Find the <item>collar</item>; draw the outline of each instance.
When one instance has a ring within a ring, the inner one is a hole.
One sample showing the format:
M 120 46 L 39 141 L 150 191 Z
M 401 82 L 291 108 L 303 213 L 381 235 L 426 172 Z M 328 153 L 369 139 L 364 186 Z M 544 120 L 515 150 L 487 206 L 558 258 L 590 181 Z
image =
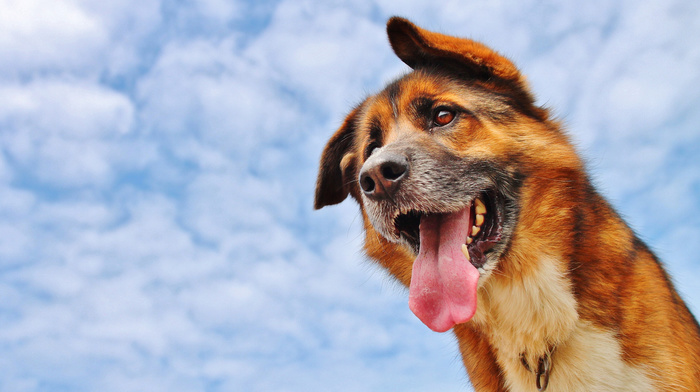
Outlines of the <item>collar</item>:
M 533 369 L 527 361 L 526 356 L 524 352 L 520 354 L 521 364 L 530 372 L 535 373 L 536 379 L 536 386 L 538 391 L 542 392 L 546 390 L 548 386 L 552 365 L 551 367 L 551 357 L 554 353 L 555 347 L 553 346 L 540 357 L 539 358 L 537 364 L 537 368 Z

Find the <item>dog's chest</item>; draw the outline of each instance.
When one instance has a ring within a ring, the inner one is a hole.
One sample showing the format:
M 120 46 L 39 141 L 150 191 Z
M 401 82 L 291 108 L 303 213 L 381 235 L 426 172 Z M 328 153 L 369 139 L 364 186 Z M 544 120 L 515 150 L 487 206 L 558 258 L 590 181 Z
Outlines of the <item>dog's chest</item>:
M 480 290 L 478 311 L 473 321 L 488 337 L 496 352 L 496 357 L 505 377 L 506 384 L 511 391 L 537 391 L 535 374 L 539 358 L 551 352 L 551 370 L 548 391 L 654 391 L 651 381 L 642 370 L 627 363 L 623 359 L 620 343 L 614 333 L 601 329 L 578 317 L 577 303 L 568 280 L 555 259 L 541 259 L 537 271 L 516 281 L 504 279 L 494 276 Z M 530 370 L 523 364 L 523 360 L 530 365 Z

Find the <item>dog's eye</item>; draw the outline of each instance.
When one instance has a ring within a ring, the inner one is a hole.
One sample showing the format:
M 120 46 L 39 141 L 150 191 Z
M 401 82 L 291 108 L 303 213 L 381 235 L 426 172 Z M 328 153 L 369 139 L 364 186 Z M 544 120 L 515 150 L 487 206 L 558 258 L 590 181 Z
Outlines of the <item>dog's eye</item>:
M 450 109 L 446 108 L 438 108 L 434 113 L 433 117 L 433 121 L 434 125 L 439 127 L 447 125 L 453 121 L 456 115 L 454 111 Z

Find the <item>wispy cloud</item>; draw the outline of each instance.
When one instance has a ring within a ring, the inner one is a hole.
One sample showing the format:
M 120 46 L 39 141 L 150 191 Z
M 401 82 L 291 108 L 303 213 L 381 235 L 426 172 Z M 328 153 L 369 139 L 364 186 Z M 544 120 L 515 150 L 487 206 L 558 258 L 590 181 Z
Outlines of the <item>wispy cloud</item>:
M 700 51 L 690 37 L 700 36 L 700 6 L 680 1 L 564 3 L 444 1 L 441 6 L 416 0 L 399 6 L 384 0 L 372 3 L 295 1 L 234 2 L 211 0 L 185 2 L 137 1 L 0 1 L 0 276 L 0 391 L 248 390 L 252 391 L 465 390 L 467 383 L 452 337 L 431 333 L 408 311 L 405 292 L 362 257 L 358 209 L 350 203 L 312 213 L 311 209 L 316 167 L 321 148 L 352 104 L 408 69 L 390 53 L 383 26 L 388 15 L 404 15 L 429 28 L 481 39 L 517 61 L 540 98 L 565 120 L 601 188 L 667 264 L 694 311 L 700 310 L 698 253 L 700 182 L 699 158 Z

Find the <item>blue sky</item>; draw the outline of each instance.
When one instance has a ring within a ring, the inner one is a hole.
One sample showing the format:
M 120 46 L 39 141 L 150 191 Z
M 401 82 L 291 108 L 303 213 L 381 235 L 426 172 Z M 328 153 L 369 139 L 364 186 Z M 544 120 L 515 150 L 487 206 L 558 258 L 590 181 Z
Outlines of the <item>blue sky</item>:
M 692 310 L 700 313 L 700 78 L 700 3 L 674 0 L 564 2 L 531 0 L 473 1 L 394 1 L 60 0 L 0 0 L 0 374 L 0 391 L 384 391 L 469 390 L 452 336 L 430 332 L 407 308 L 407 292 L 362 257 L 360 225 L 356 206 L 351 203 L 312 212 L 312 197 L 319 153 L 352 104 L 408 70 L 390 51 L 383 25 L 390 15 L 407 16 L 424 27 L 481 40 L 513 59 L 528 77 L 537 97 L 563 120 L 601 190 L 664 261 Z

